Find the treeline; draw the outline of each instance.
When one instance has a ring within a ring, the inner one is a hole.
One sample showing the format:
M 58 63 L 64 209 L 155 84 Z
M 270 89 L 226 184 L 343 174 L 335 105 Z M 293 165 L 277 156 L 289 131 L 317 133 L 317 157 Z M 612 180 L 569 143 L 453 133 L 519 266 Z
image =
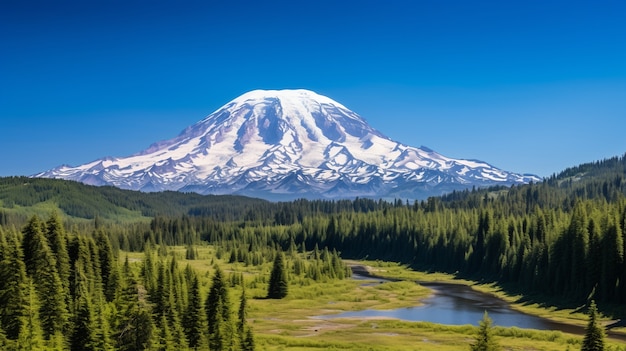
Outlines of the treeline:
M 6 209 L 0 212 L 0 225 L 15 224 L 31 217 L 18 212 L 11 211 L 18 207 L 24 207 L 28 208 L 45 203 L 52 204 L 68 216 L 91 220 L 97 217 L 111 221 L 115 221 L 121 217 L 135 219 L 142 217 L 153 217 L 157 215 L 177 216 L 190 213 L 210 213 L 212 217 L 218 220 L 232 220 L 241 218 L 252 209 L 262 207 L 267 201 L 239 196 L 223 195 L 219 196 L 211 195 L 201 195 L 194 193 L 184 193 L 171 191 L 152 193 L 124 190 L 109 186 L 95 187 L 72 181 L 53 179 L 18 177 L 1 177 L 0 182 L 0 207 Z
M 268 248 L 277 251 L 284 251 L 296 246 L 303 253 L 318 247 L 341 253 L 343 257 L 391 260 L 411 265 L 417 268 L 458 273 L 471 278 L 491 280 L 514 287 L 525 293 L 538 293 L 574 302 L 594 299 L 602 304 L 626 302 L 626 270 L 624 230 L 626 226 L 626 158 L 622 156 L 572 168 L 534 184 L 462 191 L 417 202 L 398 200 L 391 202 L 363 199 L 334 201 L 322 200 L 302 200 L 284 203 L 257 202 L 238 199 L 218 210 L 198 203 L 188 207 L 186 213 L 156 215 L 150 223 L 137 223 L 123 226 L 108 222 L 99 224 L 107 233 L 114 250 L 142 251 L 147 243 L 162 250 L 171 245 L 194 245 L 203 241 L 214 244 L 222 254 L 229 254 L 250 263 L 259 263 L 259 253 Z
M 244 251 L 253 253 L 260 247 L 273 246 L 285 251 L 294 246 L 309 249 L 318 246 L 341 252 L 343 257 L 377 259 L 401 262 L 422 269 L 458 273 L 471 278 L 492 280 L 515 285 L 524 292 L 558 296 L 571 301 L 583 301 L 589 297 L 604 303 L 626 303 L 626 264 L 624 258 L 626 247 L 623 235 L 626 224 L 626 201 L 623 197 L 610 203 L 603 199 L 579 201 L 568 211 L 560 209 L 543 209 L 537 205 L 527 213 L 518 214 L 506 205 L 508 195 L 502 194 L 497 198 L 482 200 L 476 208 L 463 209 L 440 206 L 399 206 L 366 213 L 354 212 L 309 216 L 294 224 L 288 225 L 251 224 L 247 222 L 216 222 L 202 217 L 190 217 L 166 220 L 162 218 L 153 221 L 153 230 L 139 235 L 138 243 L 145 238 L 153 238 L 158 245 L 183 244 L 177 240 L 191 236 L 173 235 L 182 231 L 174 223 L 186 223 L 182 232 L 196 233 L 193 237 L 222 247 L 229 242 L 245 243 Z M 223 249 L 235 258 L 241 256 L 250 261 L 241 251 L 242 247 Z
M 231 239 L 218 242 L 213 256 L 205 259 L 256 266 L 264 267 L 274 262 L 271 274 L 261 273 L 245 280 L 242 273 L 232 272 L 227 276 L 216 263 L 212 268 L 209 282 L 209 272 L 198 273 L 188 264 L 183 268 L 179 266 L 180 257 L 162 243 L 158 244 L 148 239 L 143 246 L 143 257 L 132 262 L 127 256 L 121 265 L 120 253 L 111 242 L 111 233 L 100 227 L 89 233 L 66 231 L 59 215 L 53 214 L 45 222 L 34 215 L 20 231 L 0 227 L 0 350 L 199 350 L 255 350 L 254 334 L 247 322 L 247 303 L 246 288 L 268 287 L 267 298 L 284 298 L 291 280 L 295 284 L 310 284 L 316 280 L 341 279 L 349 276 L 349 271 L 336 251 L 314 249 L 309 251 L 292 245 L 283 250 L 278 246 Z M 187 260 L 198 259 L 197 246 L 188 244 L 185 256 Z M 237 302 L 231 302 L 231 288 L 241 291 Z M 210 285 L 207 293 L 204 285 Z
M 603 304 L 626 302 L 626 268 L 624 231 L 626 227 L 626 166 L 624 156 L 574 168 L 535 184 L 458 192 L 442 197 L 411 203 L 398 200 L 392 203 L 362 199 L 351 201 L 299 201 L 272 205 L 271 216 L 263 220 L 244 218 L 226 223 L 202 216 L 156 217 L 142 232 L 128 233 L 129 238 L 137 234 L 139 245 L 147 239 L 159 244 L 186 244 L 199 240 L 216 244 L 233 241 L 248 243 L 252 248 L 271 245 L 286 249 L 292 244 L 310 249 L 316 245 L 341 252 L 343 257 L 378 259 L 402 262 L 418 268 L 456 273 L 476 279 L 493 280 L 524 292 L 558 297 L 563 301 L 578 302 L 593 299 Z
M 321 200 L 298 200 L 287 203 L 272 203 L 264 200 L 232 195 L 202 195 L 194 193 L 184 193 L 171 191 L 148 193 L 120 189 L 109 186 L 96 187 L 68 180 L 19 177 L 0 177 L 0 225 L 4 226 L 13 225 L 20 226 L 30 218 L 29 212 L 42 212 L 36 209 L 44 204 L 52 205 L 69 217 L 93 220 L 97 218 L 107 222 L 130 222 L 158 216 L 176 217 L 181 216 L 207 217 L 217 221 L 230 221 L 243 220 L 252 222 L 277 223 L 282 224 L 293 223 L 305 216 L 317 213 L 334 213 L 346 211 L 366 212 L 390 206 L 388 202 L 365 199 L 329 201 Z M 36 213 L 43 217 L 49 214 L 45 213 Z M 29 209 L 21 212 L 17 209 Z

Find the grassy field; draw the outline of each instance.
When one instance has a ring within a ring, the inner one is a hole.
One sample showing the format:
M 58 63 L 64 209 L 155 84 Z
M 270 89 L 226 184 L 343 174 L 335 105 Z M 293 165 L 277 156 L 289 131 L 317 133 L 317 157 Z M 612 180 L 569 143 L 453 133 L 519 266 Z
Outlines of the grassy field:
M 191 261 L 184 260 L 184 247 L 173 248 L 181 268 L 189 264 L 201 274 L 203 283 L 202 290 L 205 298 L 209 287 L 214 264 L 218 264 L 227 277 L 231 274 L 243 274 L 246 281 L 249 311 L 248 321 L 254 330 L 257 350 L 277 351 L 282 350 L 378 350 L 382 351 L 425 350 L 469 350 L 469 345 L 473 342 L 477 328 L 470 326 L 452 326 L 421 322 L 409 322 L 390 319 L 346 319 L 324 318 L 325 316 L 342 312 L 366 309 L 389 309 L 419 305 L 420 301 L 431 294 L 430 290 L 412 282 L 415 281 L 441 281 L 468 284 L 473 282 L 460 281 L 449 275 L 414 272 L 394 263 L 378 262 L 349 262 L 368 266 L 373 274 L 403 280 L 381 283 L 372 281 L 351 279 L 316 282 L 301 277 L 291 277 L 288 296 L 281 300 L 270 300 L 265 298 L 271 263 L 255 267 L 239 263 L 231 264 L 216 259 L 213 248 L 206 246 L 198 248 L 200 259 Z M 504 350 L 579 350 L 582 337 L 558 332 L 495 327 L 494 331 L 498 341 Z M 536 306 L 514 306 L 531 314 L 552 316 L 555 312 Z M 516 297 L 506 296 L 494 286 L 473 286 L 515 302 Z M 581 323 L 586 319 L 583 315 L 572 317 L 565 311 L 558 311 L 558 316 Z M 231 288 L 231 302 L 236 303 L 241 293 L 239 287 Z M 131 262 L 140 262 L 144 254 L 128 253 Z M 616 350 L 623 345 L 609 340 L 610 349 Z

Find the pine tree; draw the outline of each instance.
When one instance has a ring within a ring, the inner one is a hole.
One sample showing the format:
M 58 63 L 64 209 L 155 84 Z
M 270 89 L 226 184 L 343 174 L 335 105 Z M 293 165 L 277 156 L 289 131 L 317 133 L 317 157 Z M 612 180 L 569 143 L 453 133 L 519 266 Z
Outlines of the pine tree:
M 196 249 L 193 244 L 189 244 L 186 248 L 186 259 L 189 260 L 196 260 L 198 257 L 198 253 Z
M 78 266 L 75 274 L 79 276 L 76 278 L 77 284 L 76 288 L 77 292 L 75 293 L 76 299 L 74 311 L 73 329 L 70 339 L 70 349 L 73 351 L 87 351 L 96 350 L 94 343 L 94 330 L 93 315 L 91 299 L 87 290 L 87 278 L 84 274 L 82 267 L 82 262 L 78 261 Z
M 248 327 L 246 331 L 246 335 L 243 342 L 241 347 L 242 351 L 254 351 L 255 349 L 255 345 L 252 328 Z
M 2 328 L 0 328 L 0 349 L 3 350 L 9 350 L 13 348 L 12 346 L 14 346 L 12 344 L 7 337 L 6 334 Z
M 603 328 L 599 325 L 598 320 L 598 313 L 595 301 L 592 300 L 589 309 L 589 320 L 584 337 L 582 346 L 581 351 L 601 351 L 605 350 L 604 339 L 605 336 Z
M 94 238 L 98 251 L 102 285 L 104 288 L 105 297 L 108 302 L 112 302 L 115 296 L 114 294 L 117 289 L 117 285 L 119 282 L 115 276 L 117 268 L 115 259 L 110 241 L 108 237 L 103 230 L 99 229 L 95 233 Z
M 285 267 L 284 258 L 282 252 L 277 252 L 273 265 L 270 277 L 267 297 L 274 299 L 281 299 L 287 296 L 288 290 L 287 273 Z
M 188 305 L 185 313 L 183 317 L 183 326 L 185 334 L 186 335 L 189 347 L 196 350 L 200 347 L 202 336 L 202 327 L 203 323 L 202 314 L 202 306 L 198 278 L 193 275 L 191 286 L 189 290 Z
M 247 324 L 247 301 L 246 297 L 245 284 L 242 291 L 240 302 L 240 305 L 238 315 L 238 322 L 237 329 L 239 337 L 240 343 L 240 349 L 243 351 L 254 351 L 254 341 L 253 334 L 251 328 Z
M 4 233 L 0 228 L 0 325 L 3 329 L 7 338 L 11 340 L 16 340 L 24 323 L 23 318 L 27 313 L 28 304 L 27 297 L 27 280 L 25 266 L 22 260 L 22 253 L 16 234 L 3 235 Z
M 226 345 L 232 345 L 234 340 L 233 330 L 228 292 L 222 272 L 220 268 L 216 266 L 210 290 L 205 305 L 208 326 L 209 346 L 209 350 L 225 350 Z
M 146 303 L 145 298 L 146 292 L 144 288 L 138 284 L 128 262 L 127 256 L 122 269 L 124 280 L 123 287 L 120 292 L 115 301 L 118 313 L 115 319 L 115 340 L 118 351 L 131 351 L 151 349 L 155 331 L 149 307 Z
M 107 351 L 112 350 L 112 344 L 110 338 L 110 329 L 109 322 L 111 318 L 112 313 L 110 308 L 113 307 L 113 304 L 105 304 L 102 298 L 99 298 L 99 300 L 95 301 L 95 318 L 94 341 L 94 348 L 97 350 Z
M 46 237 L 51 250 L 56 260 L 56 266 L 58 274 L 62 284 L 64 293 L 67 298 L 66 303 L 70 303 L 69 299 L 70 295 L 69 293 L 70 261 L 66 245 L 67 239 L 65 230 L 58 213 L 54 212 L 50 217 L 46 223 Z
M 23 240 L 23 248 L 25 255 L 25 261 L 27 272 L 32 280 L 35 282 L 35 287 L 38 293 L 40 304 L 39 315 L 41 323 L 44 339 L 49 340 L 55 333 L 63 331 L 68 326 L 68 312 L 62 283 L 57 271 L 56 261 L 44 235 L 42 231 L 42 224 L 38 217 L 33 216 L 23 231 L 24 235 Z
M 247 301 L 246 296 L 245 285 L 242 289 L 242 292 L 240 300 L 240 304 L 238 314 L 238 319 L 237 330 L 241 339 L 243 339 L 246 325 L 247 309 Z
M 27 307 L 23 329 L 20 334 L 17 342 L 21 349 L 26 350 L 40 350 L 40 348 L 43 344 L 41 328 L 39 322 L 37 296 L 33 282 L 29 278 L 27 286 Z
M 483 318 L 479 323 L 479 329 L 478 334 L 476 337 L 476 342 L 472 344 L 470 350 L 473 351 L 495 351 L 500 350 L 500 347 L 494 339 L 492 328 L 492 321 L 489 317 L 487 312 L 485 311 Z
M 167 320 L 166 316 L 162 315 L 158 321 L 157 325 L 158 335 L 158 343 L 156 347 L 157 351 L 165 351 L 174 350 L 175 344 L 172 333 Z

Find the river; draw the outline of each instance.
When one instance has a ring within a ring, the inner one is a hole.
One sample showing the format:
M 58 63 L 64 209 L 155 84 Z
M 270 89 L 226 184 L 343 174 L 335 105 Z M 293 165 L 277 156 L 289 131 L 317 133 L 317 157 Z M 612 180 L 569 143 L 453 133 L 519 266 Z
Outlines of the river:
M 372 309 L 346 312 L 334 315 L 328 315 L 320 318 L 364 318 L 379 317 L 392 318 L 410 321 L 423 321 L 449 325 L 477 325 L 486 310 L 496 326 L 526 328 L 524 329 L 555 330 L 580 335 L 584 334 L 585 327 L 556 322 L 520 312 L 511 308 L 507 302 L 492 295 L 477 291 L 466 285 L 450 283 L 428 282 L 420 282 L 420 284 L 433 290 L 433 295 L 423 300 L 419 306 L 389 310 L 376 310 Z M 361 266 L 354 270 L 353 279 L 375 280 L 379 283 L 386 280 L 377 277 L 365 276 Z M 626 335 L 609 331 L 609 337 L 626 341 Z

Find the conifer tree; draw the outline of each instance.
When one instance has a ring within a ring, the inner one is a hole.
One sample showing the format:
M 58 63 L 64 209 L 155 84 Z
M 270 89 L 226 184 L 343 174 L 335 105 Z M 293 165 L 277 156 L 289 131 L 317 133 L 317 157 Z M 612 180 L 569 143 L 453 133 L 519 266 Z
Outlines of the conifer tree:
M 267 297 L 274 299 L 281 299 L 287 296 L 288 290 L 287 273 L 285 267 L 284 258 L 282 252 L 277 252 L 276 255 L 270 277 Z
M 240 304 L 238 314 L 238 319 L 237 330 L 241 339 L 243 339 L 246 325 L 247 311 L 247 302 L 246 295 L 245 286 L 243 286 L 240 300 Z
M 13 348 L 13 346 L 12 344 L 7 337 L 3 329 L 1 327 L 0 329 L 0 349 L 3 350 L 9 350 Z
M 595 301 L 592 300 L 589 309 L 589 321 L 585 333 L 582 346 L 581 351 L 604 351 L 605 349 L 604 340 L 605 336 L 603 328 L 599 325 L 598 320 L 598 313 Z
M 487 312 L 485 311 L 483 318 L 479 323 L 479 329 L 478 334 L 476 337 L 476 342 L 472 344 L 470 350 L 473 351 L 495 351 L 500 350 L 500 346 L 498 344 L 494 339 L 492 328 L 492 321 L 489 317 Z
M 70 340 L 70 349 L 73 351 L 95 351 L 93 313 L 90 294 L 87 289 L 87 278 L 84 274 L 81 261 L 78 261 L 75 273 L 77 282 L 75 295 L 76 297 L 73 322 L 73 328 Z
M 58 213 L 54 212 L 46 222 L 46 237 L 51 250 L 56 260 L 56 266 L 59 277 L 63 286 L 64 293 L 67 297 L 66 303 L 69 303 L 69 290 L 70 262 L 67 246 L 67 235 Z
M 193 244 L 189 244 L 186 248 L 186 254 L 185 256 L 187 260 L 196 260 L 198 257 L 198 253 L 194 245 Z
M 23 244 L 27 272 L 35 283 L 35 287 L 38 293 L 40 303 L 39 312 L 39 316 L 43 333 L 44 339 L 49 340 L 55 333 L 63 331 L 67 327 L 68 319 L 68 313 L 62 284 L 56 268 L 56 261 L 44 235 L 42 231 L 42 224 L 38 217 L 33 216 L 23 231 L 24 235 Z
M 205 303 L 205 309 L 207 318 L 209 342 L 209 350 L 225 350 L 228 345 L 233 345 L 233 329 L 230 308 L 231 308 L 226 284 L 221 269 L 215 265 L 215 272 L 207 299 Z
M 254 351 L 254 341 L 253 334 L 251 328 L 247 324 L 247 300 L 246 296 L 245 285 L 243 285 L 238 316 L 238 320 L 237 331 L 239 336 L 240 346 L 241 351 Z
M 37 269 L 41 264 L 39 255 L 41 250 L 40 247 L 42 245 L 43 231 L 43 224 L 38 216 L 32 216 L 25 227 L 22 230 L 22 251 L 24 255 L 24 261 L 28 275 L 31 277 L 36 273 Z
M 248 327 L 246 331 L 245 339 L 244 340 L 242 346 L 242 351 L 254 351 L 255 349 L 255 343 L 252 328 Z
M 172 350 L 175 348 L 175 344 L 174 339 L 172 334 L 166 317 L 163 314 L 159 319 L 157 324 L 158 334 L 158 342 L 156 348 L 159 351 L 167 351 Z M 177 347 L 176 349 L 179 350 L 182 348 Z
M 202 306 L 200 294 L 199 283 L 197 276 L 193 275 L 191 286 L 189 290 L 188 305 L 185 313 L 183 317 L 183 326 L 189 347 L 196 350 L 200 347 L 202 339 L 202 327 L 203 323 L 202 312 Z
M 10 233 L 6 236 L 0 228 L 0 324 L 7 338 L 11 340 L 17 339 L 24 323 L 23 318 L 26 315 L 28 306 L 27 295 L 27 280 L 25 266 L 22 260 L 22 254 L 16 233 Z
M 111 312 L 110 308 L 114 304 L 105 304 L 100 297 L 98 301 L 94 301 L 96 306 L 94 310 L 95 312 L 94 347 L 97 350 L 107 351 L 112 350 L 112 344 L 110 338 L 110 329 L 109 322 L 111 318 Z
M 146 350 L 152 348 L 155 331 L 151 316 L 151 312 L 145 300 L 146 290 L 141 286 L 139 286 L 132 271 L 127 256 L 122 269 L 122 274 L 124 278 L 124 283 L 119 295 L 114 302 L 117 306 L 117 315 L 115 319 L 115 342 L 118 350 L 125 351 Z
M 98 229 L 95 233 L 94 238 L 98 251 L 102 285 L 104 288 L 105 299 L 109 302 L 113 301 L 115 296 L 114 293 L 117 288 L 118 282 L 115 277 L 117 268 L 114 253 L 109 239 L 102 229 Z
M 24 326 L 22 331 L 19 336 L 17 344 L 24 350 L 38 350 L 43 346 L 42 333 L 40 325 L 38 312 L 39 308 L 36 290 L 32 280 L 28 279 L 27 288 L 27 299 L 28 303 L 25 318 Z

